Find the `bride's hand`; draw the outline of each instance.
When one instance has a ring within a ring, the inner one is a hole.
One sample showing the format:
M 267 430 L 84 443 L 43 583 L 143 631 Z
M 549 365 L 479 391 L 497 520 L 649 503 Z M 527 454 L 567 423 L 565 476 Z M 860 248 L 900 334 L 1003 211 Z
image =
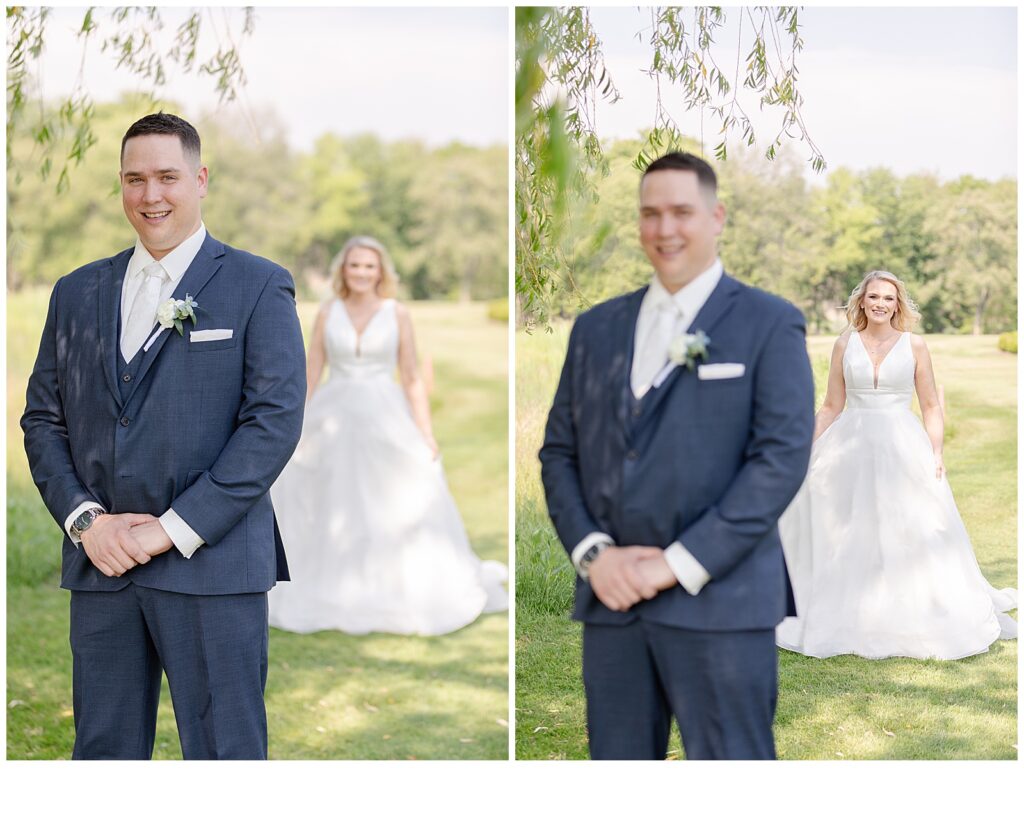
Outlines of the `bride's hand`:
M 426 436 L 426 442 L 431 450 L 432 454 L 432 459 L 436 461 L 439 457 L 439 447 L 436 441 L 433 436 Z
M 943 457 L 941 452 L 934 452 L 935 468 L 936 466 L 935 476 L 937 480 L 941 479 L 945 472 Z

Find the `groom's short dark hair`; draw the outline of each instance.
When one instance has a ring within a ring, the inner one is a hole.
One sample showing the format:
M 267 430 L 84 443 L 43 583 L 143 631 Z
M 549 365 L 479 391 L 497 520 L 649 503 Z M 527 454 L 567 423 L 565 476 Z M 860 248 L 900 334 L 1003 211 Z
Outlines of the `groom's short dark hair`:
M 681 170 L 694 172 L 697 176 L 699 187 L 713 200 L 717 200 L 717 177 L 712 167 L 704 160 L 692 154 L 685 152 L 670 152 L 651 162 L 645 170 L 641 180 L 651 173 L 666 170 Z
M 125 145 L 129 139 L 140 136 L 157 134 L 164 135 L 174 135 L 178 137 L 181 143 L 184 155 L 198 166 L 201 162 L 201 142 L 198 132 L 189 122 L 173 114 L 158 112 L 143 117 L 131 125 L 124 135 L 121 145 L 121 158 L 123 159 Z

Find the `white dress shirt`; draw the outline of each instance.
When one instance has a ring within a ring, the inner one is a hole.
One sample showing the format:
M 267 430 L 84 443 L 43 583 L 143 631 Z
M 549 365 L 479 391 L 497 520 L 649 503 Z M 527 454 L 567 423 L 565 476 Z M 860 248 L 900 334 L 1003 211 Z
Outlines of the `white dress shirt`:
M 159 261 L 167 275 L 161 288 L 160 297 L 161 302 L 171 297 L 175 289 L 201 248 L 207 234 L 205 225 L 201 223 L 199 229 Z M 125 334 L 132 305 L 144 282 L 145 276 L 138 274 L 146 267 L 156 261 L 138 239 L 133 254 L 129 261 L 122 288 L 120 333 Z M 189 559 L 204 541 L 173 509 L 168 509 L 159 518 L 162 527 L 183 556 Z M 71 532 L 71 525 L 80 514 L 91 508 L 104 508 L 94 501 L 87 501 L 72 511 L 65 521 L 65 529 L 74 543 L 78 545 L 81 540 Z
M 637 400 L 649 391 L 654 377 L 668 360 L 668 348 L 672 338 L 687 331 L 723 275 L 723 265 L 718 258 L 711 266 L 674 294 L 668 292 L 656 274 L 642 300 L 636 323 L 634 339 L 634 353 L 630 376 L 630 386 Z M 711 578 L 705 567 L 677 540 L 665 549 L 664 556 L 669 566 L 685 590 L 695 596 Z M 596 543 L 615 544 L 611 537 L 603 532 L 591 532 L 574 547 L 571 558 L 577 572 L 582 578 L 587 579 L 587 572 L 580 569 L 579 559 Z M 674 318 L 670 333 L 663 333 L 659 323 L 663 319 L 665 307 Z

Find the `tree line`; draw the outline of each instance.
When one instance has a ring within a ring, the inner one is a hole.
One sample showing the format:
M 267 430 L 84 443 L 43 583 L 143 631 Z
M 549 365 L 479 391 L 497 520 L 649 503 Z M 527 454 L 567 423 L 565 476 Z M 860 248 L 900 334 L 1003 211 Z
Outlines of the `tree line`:
M 391 252 L 407 298 L 488 299 L 506 295 L 508 283 L 508 147 L 502 144 L 484 148 L 453 143 L 433 148 L 415 140 L 386 141 L 371 133 L 354 136 L 322 135 L 310 152 L 289 147 L 284 124 L 269 110 L 248 118 L 219 111 L 192 120 L 203 138 L 203 159 L 210 169 L 210 192 L 203 204 L 204 222 L 219 240 L 277 261 L 291 271 L 303 296 L 322 291 L 328 263 L 349 236 L 366 233 L 380 239 Z M 59 192 L 53 177 L 43 178 L 38 171 L 39 139 L 28 127 L 12 133 L 8 166 L 7 276 L 9 289 L 49 284 L 84 263 L 113 254 L 133 244 L 135 238 L 121 208 L 118 178 L 120 139 L 130 123 L 155 109 L 150 98 L 126 96 L 116 103 L 96 104 L 90 118 L 97 142 L 70 171 L 68 188 Z M 181 107 L 165 102 L 161 109 L 176 113 Z
M 719 195 L 727 210 L 727 224 L 718 244 L 725 268 L 732 276 L 787 298 L 803 310 L 812 331 L 833 331 L 844 321 L 838 310 L 867 271 L 885 268 L 905 281 L 922 314 L 922 329 L 927 332 L 995 333 L 1017 327 L 1017 180 L 988 181 L 968 176 L 944 182 L 929 173 L 900 176 L 883 167 L 858 172 L 843 167 L 830 172 L 821 182 L 807 183 L 802 160 L 787 148 L 771 163 L 752 150 L 731 152 L 727 161 L 713 162 L 719 178 Z M 563 236 L 548 303 L 539 310 L 571 315 L 594 303 L 646 284 L 653 272 L 637 240 L 637 190 L 640 174 L 633 164 L 646 139 L 612 141 L 604 146 L 608 171 L 594 186 L 596 195 L 577 198 L 570 206 L 569 228 Z M 533 317 L 530 309 L 520 310 L 520 319 L 529 324 Z M 699 154 L 698 144 L 683 146 Z

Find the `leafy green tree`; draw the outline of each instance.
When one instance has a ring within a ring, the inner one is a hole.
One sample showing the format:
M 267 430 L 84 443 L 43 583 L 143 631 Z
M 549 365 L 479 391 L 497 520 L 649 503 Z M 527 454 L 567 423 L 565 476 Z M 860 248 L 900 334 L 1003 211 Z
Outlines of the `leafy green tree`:
M 802 306 L 809 305 L 803 273 L 811 262 L 814 228 L 810 204 L 811 196 L 803 174 L 800 160 L 788 146 L 779 151 L 774 161 L 768 162 L 749 148 L 732 153 L 729 160 L 718 164 L 720 198 L 726 208 L 726 225 L 720 240 L 720 253 L 728 273 L 745 282 L 777 293 Z
M 211 233 L 223 241 L 277 261 L 292 271 L 301 282 L 300 265 L 303 253 L 296 239 L 312 211 L 310 192 L 303 183 L 299 171 L 300 158 L 287 145 L 284 125 L 273 112 L 265 111 L 245 122 L 238 116 L 218 111 L 201 116 L 195 123 L 203 139 L 204 160 L 210 169 L 209 194 L 203 203 L 204 220 Z
M 410 230 L 409 238 L 415 243 L 415 250 L 410 253 L 416 267 L 424 272 L 417 282 L 420 289 L 412 294 L 440 292 L 463 299 L 500 297 L 507 293 L 508 271 L 507 224 L 508 220 L 507 151 L 504 147 L 485 149 L 470 149 L 460 145 L 454 145 L 436 152 L 410 185 L 410 196 L 418 204 L 419 224 Z
M 1002 180 L 992 183 L 967 176 L 946 185 L 930 211 L 927 223 L 930 230 L 935 236 L 934 255 L 926 266 L 932 278 L 926 296 L 934 312 L 933 322 L 968 330 L 975 334 L 1013 329 L 1016 325 L 1017 262 L 1017 186 L 1014 180 Z
M 352 215 L 352 233 L 374 236 L 388 248 L 402 281 L 411 297 L 428 298 L 432 290 L 424 282 L 425 271 L 409 251 L 417 243 L 413 236 L 425 215 L 412 193 L 415 178 L 430 163 L 431 153 L 419 140 L 406 140 L 387 144 L 373 133 L 344 138 L 344 145 L 362 173 L 362 185 L 366 206 Z
M 309 195 L 309 209 L 304 212 L 296 233 L 295 243 L 301 250 L 300 258 L 304 269 L 326 270 L 330 261 L 348 238 L 355 234 L 357 214 L 367 207 L 369 202 L 365 175 L 343 138 L 333 134 L 325 134 L 316 141 L 312 154 L 301 158 L 298 165 L 299 182 Z
M 878 211 L 864 196 L 857 175 L 848 169 L 841 168 L 829 174 L 825 187 L 812 192 L 811 208 L 816 225 L 810 256 L 807 260 L 807 299 L 805 311 L 815 328 L 827 327 L 838 315 L 839 308 L 844 304 L 853 288 L 869 270 L 878 268 L 878 247 L 882 234 Z

